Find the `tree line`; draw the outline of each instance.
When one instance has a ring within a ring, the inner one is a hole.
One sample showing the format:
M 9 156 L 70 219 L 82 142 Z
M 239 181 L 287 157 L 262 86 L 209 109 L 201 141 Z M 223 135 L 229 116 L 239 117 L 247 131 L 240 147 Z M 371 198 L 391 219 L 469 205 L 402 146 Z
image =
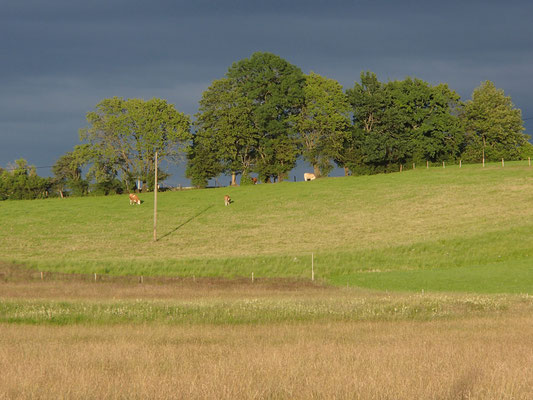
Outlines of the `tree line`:
M 312 72 L 305 74 L 298 67 L 272 53 L 254 53 L 251 57 L 233 63 L 223 77 L 214 81 L 203 93 L 194 120 L 164 100 L 155 98 L 148 101 L 115 97 L 103 100 L 86 116 L 88 125 L 79 131 L 81 144 L 58 159 L 52 169 L 55 177 L 48 179 L 49 189 L 62 196 L 68 193 L 76 195 L 118 193 L 125 191 L 153 189 L 154 157 L 156 150 L 161 158 L 174 162 L 187 159 L 186 175 L 196 187 L 205 187 L 209 180 L 224 174 L 231 176 L 231 184 L 236 185 L 239 174 L 241 184 L 251 183 L 250 175 L 255 174 L 265 183 L 285 180 L 300 157 L 312 165 L 316 176 L 326 176 L 336 166 L 343 168 L 346 174 L 370 174 L 397 171 L 401 165 L 414 163 L 473 162 L 519 159 L 533 155 L 533 148 L 524 132 L 521 110 L 515 107 L 510 97 L 488 80 L 475 89 L 470 100 L 462 102 L 459 95 L 446 84 L 432 85 L 415 77 L 397 81 L 381 82 L 374 72 L 363 71 L 353 87 L 344 90 L 337 81 Z M 29 179 L 36 174 L 27 165 L 23 168 L 0 171 L 0 199 L 19 198 L 8 192 L 23 174 Z M 169 175 L 158 169 L 159 180 L 164 180 Z

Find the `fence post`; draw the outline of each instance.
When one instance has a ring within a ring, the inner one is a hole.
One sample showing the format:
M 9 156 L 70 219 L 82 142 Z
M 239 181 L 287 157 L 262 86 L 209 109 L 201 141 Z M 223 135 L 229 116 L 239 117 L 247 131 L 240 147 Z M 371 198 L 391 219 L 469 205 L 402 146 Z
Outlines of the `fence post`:
M 502 167 L 504 167 L 504 158 L 502 158 Z
M 413 163 L 413 171 L 416 167 L 415 166 L 415 163 Z
M 426 167 L 428 170 L 429 166 L 429 162 L 427 159 L 426 163 Z
M 531 166 L 531 159 L 532 158 L 528 157 L 528 164 L 530 168 Z
M 402 172 L 403 168 L 403 164 L 400 164 L 400 172 Z
M 442 162 L 443 165 L 443 168 L 445 168 L 445 162 L 443 160 L 443 164 Z
M 314 253 L 312 253 L 312 281 L 314 281 Z
M 254 282 L 254 272 L 252 272 L 252 277 L 251 278 L 253 284 Z

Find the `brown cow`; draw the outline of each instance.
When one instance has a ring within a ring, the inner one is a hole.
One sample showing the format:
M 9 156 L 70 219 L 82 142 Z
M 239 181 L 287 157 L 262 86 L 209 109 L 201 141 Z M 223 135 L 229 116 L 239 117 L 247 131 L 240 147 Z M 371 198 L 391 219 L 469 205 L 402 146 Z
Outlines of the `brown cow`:
M 141 205 L 141 202 L 137 195 L 135 194 L 130 193 L 129 196 L 130 205 L 135 204 Z
M 315 179 L 316 179 L 316 178 L 315 174 L 311 173 L 304 173 L 304 181 L 311 181 Z
M 253 184 L 255 184 L 253 185 L 257 184 L 258 180 L 256 177 L 252 177 L 251 179 Z
M 224 198 L 224 202 L 225 206 L 226 206 L 230 205 L 231 201 L 231 199 L 229 195 L 225 195 Z

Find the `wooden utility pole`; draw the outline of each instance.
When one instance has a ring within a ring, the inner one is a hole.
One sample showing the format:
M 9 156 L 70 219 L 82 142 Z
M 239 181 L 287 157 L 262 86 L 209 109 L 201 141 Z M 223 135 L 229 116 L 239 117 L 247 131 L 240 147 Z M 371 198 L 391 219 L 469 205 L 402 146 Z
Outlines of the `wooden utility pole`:
M 157 241 L 157 203 L 158 181 L 158 153 L 156 150 L 155 155 L 155 170 L 154 191 L 154 221 L 153 240 L 154 242 Z

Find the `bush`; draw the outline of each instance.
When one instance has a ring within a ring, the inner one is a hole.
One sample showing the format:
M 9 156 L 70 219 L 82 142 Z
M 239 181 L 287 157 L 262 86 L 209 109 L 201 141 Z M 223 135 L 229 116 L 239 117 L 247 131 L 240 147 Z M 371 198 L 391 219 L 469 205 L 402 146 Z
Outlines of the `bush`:
M 36 174 L 36 168 L 28 165 L 27 161 L 23 159 L 15 160 L 15 164 L 11 170 L 0 170 L 0 200 L 4 200 L 11 199 L 15 200 L 22 199 L 35 199 L 48 197 L 49 192 L 53 186 L 53 179 L 40 177 Z
M 249 174 L 245 172 L 245 173 L 242 174 L 240 181 L 240 185 L 243 186 L 249 185 L 253 185 L 253 183 L 252 179 Z

